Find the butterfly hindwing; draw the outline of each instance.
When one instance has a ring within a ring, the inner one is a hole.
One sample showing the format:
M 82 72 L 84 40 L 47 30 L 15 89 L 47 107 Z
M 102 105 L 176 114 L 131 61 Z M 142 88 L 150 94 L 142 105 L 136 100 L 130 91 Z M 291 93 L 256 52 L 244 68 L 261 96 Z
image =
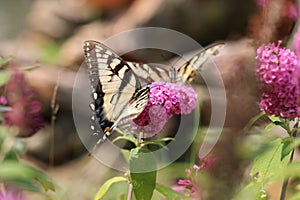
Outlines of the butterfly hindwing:
M 213 56 L 217 56 L 222 48 L 224 47 L 224 43 L 217 43 L 209 46 L 204 49 L 199 53 L 193 57 L 184 64 L 177 69 L 177 73 L 178 77 L 176 77 L 177 80 L 175 81 L 183 83 L 190 82 L 191 82 L 197 74 L 203 65 L 208 59 L 209 57 Z

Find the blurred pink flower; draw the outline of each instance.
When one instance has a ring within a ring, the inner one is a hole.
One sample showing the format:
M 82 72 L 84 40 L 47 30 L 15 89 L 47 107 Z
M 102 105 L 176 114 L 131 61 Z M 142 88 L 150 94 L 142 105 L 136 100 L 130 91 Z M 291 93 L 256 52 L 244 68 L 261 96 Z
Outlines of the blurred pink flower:
M 297 3 L 291 2 L 293 1 L 285 0 L 283 6 L 283 17 L 286 17 L 293 20 L 296 20 L 299 15 L 298 7 Z M 254 0 L 257 5 L 261 7 L 269 7 L 271 0 Z
M 197 98 L 197 94 L 192 88 L 174 83 L 153 82 L 148 86 L 150 89 L 149 96 L 149 100 L 147 105 L 143 112 L 135 119 L 134 118 L 132 125 L 137 125 L 137 133 L 141 131 L 147 134 L 152 137 L 161 131 L 168 120 L 175 114 L 188 114 L 192 112 L 196 108 Z
M 202 172 L 207 169 L 212 165 L 215 160 L 215 158 L 199 158 L 200 164 L 200 165 L 195 164 L 191 167 L 185 170 L 186 174 L 186 179 L 180 179 L 177 181 L 177 185 L 172 187 L 172 189 L 180 193 L 187 195 L 187 196 L 199 199 L 201 195 L 201 189 L 202 191 L 200 180 L 199 180 L 201 173 Z
M 29 136 L 35 133 L 43 126 L 44 122 L 41 115 L 41 104 L 35 98 L 34 92 L 32 90 L 26 83 L 24 75 L 15 68 L 12 73 L 6 87 L 8 105 L 11 109 L 5 112 L 5 123 L 10 126 L 17 126 L 20 132 L 19 136 Z
M 260 108 L 270 115 L 274 114 L 276 116 L 283 118 L 294 118 L 300 116 L 299 99 L 298 100 L 299 92 L 299 77 L 300 71 L 296 54 L 290 50 L 285 48 L 281 48 L 280 46 L 282 42 L 280 40 L 276 46 L 273 42 L 267 45 L 260 46 L 257 50 L 257 54 L 256 58 L 257 62 L 257 66 L 256 71 L 263 93 L 261 97 Z
M 199 158 L 200 164 L 200 169 L 209 169 L 214 162 L 215 162 L 216 158 L 210 158 L 206 157 L 208 158 Z
M 266 0 L 254 0 L 257 5 L 261 6 L 265 6 L 266 4 Z
M 296 55 L 298 59 L 298 63 L 300 63 L 299 61 L 300 55 L 300 27 L 299 25 L 296 33 L 294 36 L 293 43 L 294 50 Z
M 185 194 L 186 192 L 186 187 L 181 185 L 173 185 L 172 188 L 173 190 L 181 194 Z
M 296 20 L 298 18 L 299 14 L 299 8 L 297 3 L 292 2 L 288 1 L 290 2 L 286 2 L 285 5 L 285 10 L 286 16 L 293 20 Z
M 0 99 L 0 104 L 2 105 L 6 105 L 8 102 L 6 98 L 7 97 L 1 96 Z
M 24 198 L 23 194 L 19 190 L 12 188 L 7 188 L 0 191 L 0 200 L 24 200 Z

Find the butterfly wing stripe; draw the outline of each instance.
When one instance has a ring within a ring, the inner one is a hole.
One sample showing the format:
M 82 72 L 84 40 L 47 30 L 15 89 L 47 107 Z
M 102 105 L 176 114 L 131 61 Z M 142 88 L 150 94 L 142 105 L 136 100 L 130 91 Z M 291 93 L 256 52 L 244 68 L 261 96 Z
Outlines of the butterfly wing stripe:
M 116 121 L 117 123 L 118 121 L 118 125 L 123 125 L 127 123 L 138 116 L 145 108 L 148 102 L 149 97 L 149 93 L 148 93 L 150 89 L 148 88 L 142 89 L 138 96 L 136 96 L 131 102 L 130 100 L 130 104 L 127 104 L 127 106 L 126 111 L 121 114 Z
M 220 48 L 221 50 L 224 46 L 224 43 L 216 43 L 218 44 L 213 44 L 203 50 L 199 53 L 193 57 L 187 62 L 178 69 L 177 72 L 179 77 L 176 79 L 178 79 L 183 83 L 187 82 L 191 82 L 196 75 L 196 72 L 200 70 L 203 65 L 208 59 L 211 56 L 215 56 L 219 54 Z
M 148 84 L 155 81 L 157 82 L 164 81 L 166 82 L 169 81 L 169 69 L 164 67 L 162 67 L 152 64 L 144 64 L 132 62 L 128 62 L 128 64 L 132 69 L 134 72 L 134 73 L 138 75 L 139 80 L 143 81 L 143 84 Z

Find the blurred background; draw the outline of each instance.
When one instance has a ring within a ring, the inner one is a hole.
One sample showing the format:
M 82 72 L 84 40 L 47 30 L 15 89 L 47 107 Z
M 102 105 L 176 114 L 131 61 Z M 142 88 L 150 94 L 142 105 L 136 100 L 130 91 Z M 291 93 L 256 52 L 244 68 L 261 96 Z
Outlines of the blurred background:
M 210 185 L 207 199 L 229 199 L 242 180 L 249 161 L 242 158 L 237 151 L 245 136 L 242 129 L 252 117 L 259 113 L 259 92 L 257 88 L 255 74 L 255 50 L 260 44 L 281 39 L 288 45 L 298 18 L 298 11 L 297 2 L 290 0 L 276 0 L 272 1 L 256 0 L 153 0 L 149 1 L 141 0 L 20 0 L 7 1 L 2 0 L 0 4 L 0 56 L 12 56 L 13 60 L 9 65 L 16 66 L 34 66 L 32 70 L 25 73 L 26 82 L 34 89 L 38 99 L 42 104 L 42 113 L 47 125 L 30 137 L 23 138 L 26 145 L 27 152 L 24 157 L 24 162 L 28 162 L 48 172 L 58 186 L 58 190 L 54 193 L 41 194 L 27 193 L 28 199 L 91 199 L 97 190 L 105 180 L 118 172 L 111 170 L 88 155 L 77 134 L 72 120 L 72 88 L 76 73 L 83 61 L 83 44 L 85 40 L 92 40 L 103 41 L 107 38 L 117 33 L 139 27 L 153 26 L 173 29 L 189 36 L 204 46 L 221 40 L 226 42 L 226 48 L 216 61 L 225 84 L 227 96 L 227 110 L 225 128 L 219 141 L 211 154 L 219 158 L 212 168 L 213 180 L 214 184 Z M 185 174 L 184 170 L 185 166 L 174 163 L 174 167 L 161 170 L 160 181 L 172 185 Z M 209 124 L 210 114 L 210 100 L 200 78 L 195 81 L 195 85 L 203 86 L 203 95 L 201 99 L 201 122 L 200 126 L 202 130 Z M 142 62 L 157 60 L 162 60 L 161 54 L 154 51 L 140 51 L 124 55 L 124 59 Z M 188 151 L 178 162 L 190 161 Z M 53 114 L 53 95 L 56 90 L 54 103 L 60 107 Z M 54 132 L 52 131 L 51 120 L 55 116 Z M 113 191 L 106 199 L 116 199 Z M 124 189 L 115 187 L 119 194 Z M 133 41 L 124 41 L 123 46 Z M 86 114 L 89 115 L 90 111 L 87 107 Z

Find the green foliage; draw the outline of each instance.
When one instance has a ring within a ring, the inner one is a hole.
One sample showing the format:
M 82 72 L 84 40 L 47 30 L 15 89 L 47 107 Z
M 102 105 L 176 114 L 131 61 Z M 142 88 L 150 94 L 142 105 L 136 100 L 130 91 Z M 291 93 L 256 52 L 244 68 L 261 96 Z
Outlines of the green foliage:
M 255 176 L 257 182 L 265 182 L 270 178 L 275 175 L 278 171 L 279 170 L 284 169 L 287 165 L 289 161 L 291 152 L 286 152 L 286 148 L 289 144 L 291 142 L 288 140 L 283 140 L 280 138 L 277 139 L 273 141 L 271 141 L 268 145 L 268 149 L 257 156 L 257 157 L 254 161 L 252 169 L 250 173 L 250 174 L 253 178 Z
M 136 148 L 131 150 L 130 155 L 129 163 L 130 165 L 130 173 L 131 181 L 136 199 L 141 200 L 151 200 L 156 184 L 156 170 L 152 171 L 155 169 L 156 165 L 156 161 L 150 150 L 139 147 Z
M 250 119 L 248 123 L 244 128 L 244 131 L 247 132 L 250 130 L 254 123 L 262 117 L 266 115 L 267 114 L 263 111 L 261 112 L 255 116 Z
M 143 143 L 143 145 L 156 145 L 162 148 L 166 148 L 167 150 L 166 143 L 166 142 L 170 141 L 174 141 L 175 139 L 170 137 L 167 137 L 163 138 L 159 138 L 155 140 L 148 141 Z
M 132 134 L 125 133 L 118 129 L 116 130 L 122 135 L 117 137 L 112 141 L 114 143 L 120 140 L 125 140 L 129 142 L 134 144 L 135 148 L 134 148 L 129 151 L 126 149 L 121 150 L 124 157 L 129 163 L 130 171 L 130 177 L 122 178 L 124 177 L 119 177 L 113 178 L 104 183 L 104 185 L 100 188 L 95 196 L 95 200 L 101 199 L 105 199 L 108 195 L 108 191 L 112 189 L 113 183 L 119 182 L 123 182 L 129 178 L 129 180 L 132 186 L 132 190 L 134 194 L 131 199 L 145 200 L 149 200 L 153 198 L 157 198 L 157 195 L 164 195 L 168 199 L 185 198 L 185 196 L 174 191 L 170 188 L 166 186 L 160 184 L 156 186 L 156 178 L 157 172 L 156 167 L 156 160 L 150 149 L 154 146 L 164 148 L 166 143 L 175 139 L 167 137 L 144 141 L 139 138 L 135 138 Z M 120 194 L 120 199 L 128 199 L 124 194 Z M 155 188 L 158 192 L 154 193 Z
M 171 188 L 158 183 L 156 183 L 156 185 L 155 189 L 160 193 L 166 197 L 166 199 L 171 200 L 186 199 L 187 197 L 182 194 L 179 193 L 171 189 Z
M 240 199 L 247 200 L 266 200 L 267 198 L 264 190 L 263 189 L 262 185 L 258 184 L 255 182 L 251 182 L 241 190 L 233 199 L 234 200 L 242 200 Z
M 9 78 L 10 74 L 10 70 L 4 69 L 2 68 L 13 58 L 11 57 L 1 57 L 0 60 L 0 70 L 1 68 L 0 75 L 0 86 L 2 86 L 6 84 Z
M 8 62 L 12 60 L 12 57 L 1 57 L 0 60 L 0 68 L 4 67 Z
M 49 177 L 43 172 L 27 165 L 19 162 L 19 156 L 25 153 L 25 147 L 21 141 L 14 136 L 17 134 L 17 130 L 13 128 L 9 128 L 4 126 L 0 126 L 0 180 L 6 182 L 4 183 L 9 183 L 21 189 L 26 190 L 37 192 L 42 192 L 41 187 L 46 191 L 49 190 L 55 191 L 55 187 Z
M 276 123 L 275 125 L 273 122 L 269 124 L 265 127 L 265 131 L 267 131 L 267 132 L 272 130 L 272 129 L 276 127 Z
M 128 180 L 124 177 L 114 177 L 110 179 L 105 182 L 100 188 L 96 194 L 94 198 L 94 200 L 99 200 L 103 198 L 110 188 L 114 183 L 123 182 L 124 182 Z
M 57 64 L 59 62 L 60 58 L 60 53 L 59 55 L 60 49 L 60 45 L 58 43 L 54 42 L 49 42 L 45 44 L 44 44 L 43 48 L 41 48 L 40 52 L 41 60 L 47 63 L 53 64 Z
M 1 86 L 5 85 L 8 81 L 11 73 L 10 70 L 1 70 L 0 73 L 0 86 Z
M 264 189 L 268 185 L 274 182 L 274 181 L 288 177 L 292 174 L 299 173 L 300 170 L 295 170 L 296 167 L 293 167 L 293 169 L 289 170 L 292 166 L 289 162 L 295 144 L 293 138 L 279 138 L 270 141 L 266 141 L 264 145 L 262 145 L 260 149 L 256 151 L 256 157 L 253 163 L 250 175 L 252 177 L 252 181 L 247 185 L 243 188 L 240 191 L 235 198 L 236 200 L 241 199 L 258 200 L 262 200 L 267 199 L 267 195 Z
M 0 179 L 6 181 L 15 183 L 18 186 L 23 188 L 21 189 L 26 189 L 38 192 L 40 192 L 40 188 L 36 186 L 36 181 L 40 183 L 45 190 L 55 190 L 54 186 L 49 177 L 45 175 L 42 171 L 37 170 L 31 167 L 16 161 L 6 161 L 1 164 L 0 165 Z

